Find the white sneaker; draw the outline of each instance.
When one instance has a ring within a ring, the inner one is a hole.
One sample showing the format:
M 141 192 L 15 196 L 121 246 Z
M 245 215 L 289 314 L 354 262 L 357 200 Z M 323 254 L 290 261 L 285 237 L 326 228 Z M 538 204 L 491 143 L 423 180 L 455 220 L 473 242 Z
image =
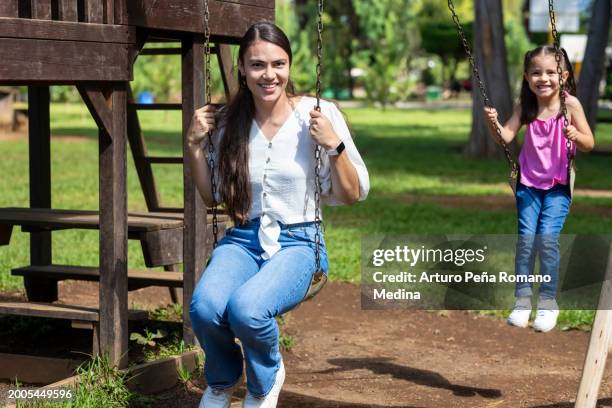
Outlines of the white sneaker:
M 207 387 L 199 404 L 199 408 L 230 408 L 232 396 L 235 390 L 239 387 L 242 382 L 243 377 L 241 376 L 237 383 L 233 386 L 229 388 L 221 390 L 215 389 L 209 386 Z
M 537 311 L 536 318 L 534 322 L 533 327 L 535 331 L 543 332 L 547 332 L 553 329 L 556 325 L 559 314 L 559 310 L 554 310 L 538 309 Z
M 265 396 L 261 397 L 256 397 L 251 394 L 247 391 L 246 397 L 243 402 L 243 408 L 275 408 L 285 379 L 285 369 L 282 360 L 279 368 L 276 374 L 275 381 L 273 386 L 269 393 Z
M 511 325 L 524 328 L 528 326 L 529 318 L 531 313 L 531 309 L 514 309 L 509 316 L 507 320 L 507 324 Z

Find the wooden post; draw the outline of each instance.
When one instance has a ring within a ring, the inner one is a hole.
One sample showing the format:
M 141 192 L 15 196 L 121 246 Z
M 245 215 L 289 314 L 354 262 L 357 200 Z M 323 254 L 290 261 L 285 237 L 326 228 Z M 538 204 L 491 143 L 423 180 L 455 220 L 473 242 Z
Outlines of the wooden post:
M 204 83 L 203 73 L 204 69 L 203 40 L 201 36 L 196 35 L 182 41 L 182 100 L 183 154 L 186 159 L 183 166 L 184 184 L 184 223 L 183 256 L 184 267 L 183 276 L 183 339 L 188 344 L 193 344 L 195 340 L 189 316 L 189 307 L 196 282 L 204 266 L 207 254 L 205 249 L 206 223 L 206 208 L 195 187 L 188 158 L 187 133 L 195 109 L 204 106 Z
M 598 393 L 612 339 L 612 246 L 608 255 L 608 263 L 604 282 L 603 282 L 597 309 L 585 360 L 582 377 L 578 391 L 575 408 L 595 408 L 597 401 Z
M 30 196 L 30 208 L 51 208 L 51 172 L 50 149 L 50 94 L 48 86 L 28 86 L 29 148 L 29 174 Z M 41 278 L 25 277 L 24 284 L 29 301 L 50 302 L 57 300 L 58 294 L 56 281 Z M 51 231 L 35 232 L 30 234 L 30 261 L 32 265 L 48 265 L 52 263 Z
M 107 132 L 104 128 L 100 128 L 99 137 L 100 217 L 100 283 L 99 287 L 100 317 L 99 335 L 101 352 L 109 354 L 113 362 L 122 368 L 127 366 L 128 333 L 127 278 L 127 215 L 126 164 L 126 136 L 127 130 L 126 119 L 127 83 L 115 83 L 110 85 L 105 96 L 107 104 L 111 106 L 111 133 Z
M 238 91 L 239 85 L 236 77 L 236 73 L 233 68 L 233 62 L 230 45 L 217 43 L 216 46 L 218 51 L 217 54 L 220 70 L 222 81 L 223 81 L 226 99 L 228 101 L 235 96 Z

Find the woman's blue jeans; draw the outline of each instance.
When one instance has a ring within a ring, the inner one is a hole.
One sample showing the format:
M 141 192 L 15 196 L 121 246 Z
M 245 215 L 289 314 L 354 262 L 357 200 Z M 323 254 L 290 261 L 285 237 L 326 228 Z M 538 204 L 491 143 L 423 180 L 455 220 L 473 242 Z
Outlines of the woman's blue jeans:
M 539 253 L 540 263 L 540 276 L 550 276 L 550 281 L 541 283 L 539 287 L 539 293 L 540 299 L 548 298 L 552 299 L 556 298 L 560 259 L 559 236 L 569 211 L 571 201 L 568 186 L 558 184 L 547 190 L 543 190 L 518 184 L 516 199 L 518 218 L 518 235 L 515 260 L 515 274 L 528 276 L 532 274 L 535 262 L 536 253 Z M 516 285 L 515 297 L 532 297 L 532 283 L 519 281 Z
M 258 240 L 259 220 L 253 220 L 246 225 L 229 229 L 213 252 L 209 263 L 195 289 L 191 302 L 190 313 L 194 331 L 205 353 L 205 375 L 209 386 L 216 389 L 225 389 L 233 386 L 240 379 L 243 369 L 243 351 L 246 369 L 247 389 L 253 396 L 264 396 L 271 390 L 281 361 L 279 346 L 279 331 L 275 317 L 295 308 L 306 295 L 316 268 L 315 251 L 315 227 L 313 223 L 281 225 L 280 244 L 282 248 L 267 261 L 261 257 L 263 252 Z M 321 233 L 321 269 L 327 273 L 328 264 L 324 241 Z M 236 343 L 235 338 L 239 339 L 243 349 Z

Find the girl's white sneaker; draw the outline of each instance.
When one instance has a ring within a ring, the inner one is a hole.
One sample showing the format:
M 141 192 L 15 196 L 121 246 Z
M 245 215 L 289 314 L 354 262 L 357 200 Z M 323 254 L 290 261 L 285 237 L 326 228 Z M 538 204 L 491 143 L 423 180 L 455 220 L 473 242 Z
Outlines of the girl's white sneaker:
M 543 332 L 547 332 L 553 329 L 556 325 L 559 314 L 559 310 L 538 309 L 536 314 L 536 318 L 534 322 L 533 327 L 535 331 Z
M 229 389 L 225 390 L 217 390 L 212 388 L 208 386 L 205 391 L 199 405 L 199 408 L 230 408 L 232 396 L 234 391 L 233 387 Z
M 531 313 L 531 309 L 514 309 L 509 316 L 506 322 L 510 325 L 524 328 L 528 326 L 529 318 Z
M 281 359 L 281 364 L 276 374 L 275 382 L 272 388 L 268 394 L 263 397 L 256 397 L 251 394 L 247 391 L 246 397 L 243 402 L 243 408 L 276 408 L 281 389 L 284 383 L 285 377 L 285 369 L 283 363 Z

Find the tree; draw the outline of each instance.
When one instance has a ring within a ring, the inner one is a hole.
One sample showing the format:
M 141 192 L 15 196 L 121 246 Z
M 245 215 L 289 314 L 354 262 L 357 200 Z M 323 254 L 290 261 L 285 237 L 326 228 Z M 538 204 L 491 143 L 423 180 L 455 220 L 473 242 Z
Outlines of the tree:
M 608 35 L 610 26 L 611 8 L 610 0 L 595 0 L 592 9 L 584 61 L 582 67 L 577 91 L 578 97 L 584 108 L 587 119 L 592 130 L 595 130 L 598 105 L 597 102 L 599 95 L 599 84 L 603 74 L 605 59 L 605 51 L 608 41 Z
M 416 53 L 418 44 L 414 39 L 418 37 L 415 17 L 411 8 L 407 7 L 405 0 L 356 0 L 352 2 L 359 21 L 359 31 L 362 35 L 359 46 L 359 51 L 354 53 L 355 65 L 363 69 L 365 73 L 363 81 L 369 100 L 381 103 L 384 107 L 398 99 L 398 85 L 401 86 L 401 79 L 406 76 L 407 68 L 412 55 Z
M 501 0 L 476 0 L 475 7 L 474 39 L 473 43 L 475 62 L 481 78 L 486 88 L 491 103 L 497 110 L 499 114 L 499 119 L 502 123 L 510 117 L 513 109 L 506 58 L 506 49 L 504 41 L 503 16 Z M 484 105 L 475 78 L 473 78 L 472 97 L 473 101 L 472 116 L 472 127 L 470 136 L 465 152 L 469 157 L 484 158 L 501 157 L 502 151 L 498 145 L 492 140 L 483 110 Z

